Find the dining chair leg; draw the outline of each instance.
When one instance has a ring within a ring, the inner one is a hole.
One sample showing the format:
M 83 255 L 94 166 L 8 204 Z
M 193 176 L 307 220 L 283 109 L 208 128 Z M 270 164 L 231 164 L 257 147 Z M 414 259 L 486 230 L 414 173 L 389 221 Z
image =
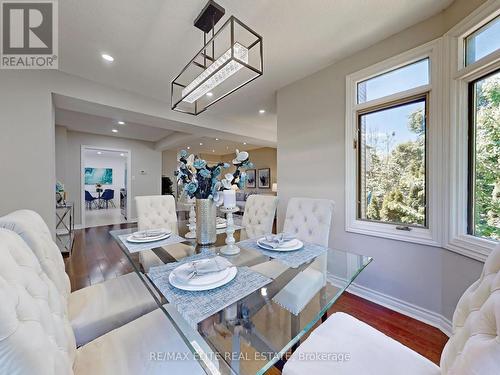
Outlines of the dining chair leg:
M 292 339 L 297 336 L 300 331 L 300 313 L 296 315 L 295 314 L 291 314 L 291 339 Z M 300 344 L 300 340 L 293 345 L 291 349 L 293 353 L 296 349 L 297 349 Z
M 325 286 L 321 288 L 320 293 L 320 308 L 324 308 L 325 307 L 327 303 L 327 299 L 326 286 Z M 327 319 L 328 317 L 328 311 L 326 311 L 322 316 L 321 320 L 323 324 Z

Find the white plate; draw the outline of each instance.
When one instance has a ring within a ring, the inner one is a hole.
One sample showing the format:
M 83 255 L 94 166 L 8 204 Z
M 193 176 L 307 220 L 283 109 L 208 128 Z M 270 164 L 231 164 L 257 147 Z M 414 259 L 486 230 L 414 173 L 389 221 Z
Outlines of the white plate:
M 224 279 L 228 276 L 230 267 L 225 269 L 219 272 L 214 272 L 204 275 L 194 277 L 187 281 L 180 278 L 176 276 L 178 272 L 186 271 L 185 272 L 189 273 L 192 269 L 189 262 L 181 265 L 174 269 L 171 273 L 172 276 L 175 280 L 176 284 L 183 285 L 197 286 L 206 285 L 210 285 L 219 282 Z
M 227 223 L 221 223 L 216 225 L 216 229 L 222 229 L 227 227 Z
M 293 241 L 288 241 L 285 246 L 274 248 L 268 245 L 264 242 L 262 242 L 266 239 L 264 237 L 256 241 L 258 245 L 258 246 L 266 250 L 277 251 L 281 252 L 294 251 L 298 250 L 303 248 L 303 242 L 297 239 L 291 240 Z
M 131 235 L 127 237 L 127 241 L 133 243 L 143 243 L 154 242 L 162 240 L 167 238 L 171 236 L 172 233 L 166 233 L 166 234 L 159 237 L 144 238 L 142 239 L 136 238 L 132 235 Z
M 195 285 L 179 283 L 175 278 L 172 271 L 169 276 L 169 281 L 171 285 L 179 289 L 189 291 L 201 291 L 214 289 L 224 285 L 228 283 L 234 279 L 237 273 L 237 267 L 231 267 L 227 269 L 229 271 L 227 277 L 216 283 L 211 284 L 207 285 Z

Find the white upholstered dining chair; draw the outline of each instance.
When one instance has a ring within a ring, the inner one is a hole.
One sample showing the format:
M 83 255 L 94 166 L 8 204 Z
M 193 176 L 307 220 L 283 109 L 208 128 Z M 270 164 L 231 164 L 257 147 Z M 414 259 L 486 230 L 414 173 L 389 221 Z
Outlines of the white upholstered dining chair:
M 141 374 L 204 374 L 204 371 L 170 321 L 162 311 L 157 309 L 78 348 L 68 316 L 67 301 L 61 297 L 58 287 L 44 271 L 34 253 L 18 235 L 10 230 L 0 228 L 0 373 L 25 375 L 38 374 L 103 374 L 120 374 L 124 375 Z M 187 356 L 188 360 L 156 360 L 150 356 L 154 353 L 178 353 Z M 186 336 L 195 335 L 194 340 L 200 344 L 199 350 L 208 356 L 212 354 L 205 341 L 192 329 Z M 216 369 L 218 363 L 210 363 Z M 182 331 L 190 328 L 184 325 Z
M 65 271 L 65 265 L 58 246 L 54 243 L 49 229 L 43 219 L 36 212 L 28 210 L 18 210 L 0 218 L 0 228 L 8 229 L 18 234 L 26 243 L 36 257 L 42 268 L 57 290 L 61 299 L 68 305 L 68 318 L 76 338 L 76 345 L 80 346 L 157 308 L 157 304 L 139 278 L 134 272 L 72 292 L 69 278 Z
M 272 233 L 273 226 L 278 200 L 277 196 L 252 194 L 248 198 L 245 205 L 245 209 L 243 214 L 242 225 L 245 228 L 241 230 L 240 237 L 240 241 L 249 238 L 255 238 Z
M 500 342 L 499 338 L 500 322 L 500 243 L 486 260 L 480 278 L 467 289 L 458 302 L 453 318 L 453 333 L 443 350 L 439 367 L 422 356 L 364 323 L 345 313 L 335 313 L 316 329 L 311 334 L 293 354 L 283 368 L 283 375 L 314 374 L 337 374 L 341 375 L 362 374 L 376 374 L 397 375 L 401 374 L 428 375 L 440 374 L 447 375 L 466 375 L 470 374 L 485 375 L 500 374 Z M 317 353 L 349 353 L 350 357 L 348 361 L 302 360 L 304 353 Z
M 288 203 L 284 225 L 283 232 L 292 234 L 301 240 L 324 246 L 328 246 L 329 236 L 332 220 L 334 208 L 334 202 L 326 199 L 300 198 L 291 198 Z M 301 272 L 274 297 L 273 300 L 297 316 L 309 302 L 326 284 L 327 258 L 327 254 L 319 256 L 308 268 Z
M 173 233 L 178 234 L 178 223 L 176 211 L 175 200 L 172 195 L 158 195 L 156 196 L 139 196 L 135 197 L 136 206 L 138 218 L 138 229 L 142 230 L 163 228 L 170 229 Z M 152 250 L 139 252 L 139 260 L 145 272 L 148 272 L 152 266 L 162 265 L 163 263 L 157 255 L 153 251 Z M 169 252 L 172 253 L 189 251 L 190 247 L 182 244 L 169 245 Z M 176 258 L 181 258 L 186 255 L 175 254 L 171 254 Z

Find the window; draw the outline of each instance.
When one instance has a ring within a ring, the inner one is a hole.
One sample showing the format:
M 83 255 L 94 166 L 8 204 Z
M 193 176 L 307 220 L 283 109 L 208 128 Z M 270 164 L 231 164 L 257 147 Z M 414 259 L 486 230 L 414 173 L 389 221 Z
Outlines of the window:
M 407 90 L 424 85 L 429 84 L 429 62 L 427 58 L 422 60 L 377 76 L 373 78 L 358 83 L 357 88 L 357 93 L 358 103 L 362 103 Z
M 468 234 L 495 240 L 500 240 L 500 71 L 498 71 L 477 79 L 469 83 L 469 128 L 468 203 Z
M 466 66 L 475 62 L 497 50 L 500 49 L 500 16 L 494 19 L 465 38 L 465 64 Z
M 426 120 L 427 94 L 416 98 L 410 98 L 383 108 L 365 111 L 359 114 L 358 121 L 358 168 L 359 174 L 358 189 L 358 218 L 362 219 L 402 225 L 426 227 L 426 215 Z
M 439 41 L 433 41 L 347 76 L 346 81 L 346 231 L 436 246 L 440 244 L 440 233 L 437 227 L 441 222 L 440 199 L 440 185 L 434 181 L 440 180 L 441 168 L 442 132 L 439 120 L 432 122 L 439 100 L 440 90 L 439 79 L 440 63 L 438 59 L 440 46 Z

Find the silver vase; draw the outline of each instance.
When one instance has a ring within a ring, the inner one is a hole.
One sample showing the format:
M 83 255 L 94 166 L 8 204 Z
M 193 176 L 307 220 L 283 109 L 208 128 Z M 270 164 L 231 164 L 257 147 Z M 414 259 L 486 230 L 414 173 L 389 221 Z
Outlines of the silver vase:
M 196 199 L 196 227 L 197 243 L 201 245 L 208 245 L 216 243 L 216 205 L 212 199 Z

